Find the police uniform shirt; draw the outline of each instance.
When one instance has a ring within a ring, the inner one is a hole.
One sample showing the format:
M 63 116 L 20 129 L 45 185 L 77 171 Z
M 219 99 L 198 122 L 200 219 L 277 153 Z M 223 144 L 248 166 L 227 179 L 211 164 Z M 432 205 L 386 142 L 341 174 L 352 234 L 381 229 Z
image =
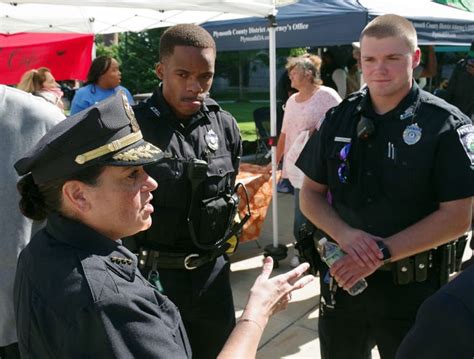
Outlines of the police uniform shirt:
M 342 219 L 355 228 L 361 229 L 378 236 L 387 237 L 415 223 L 436 210 L 441 202 L 456 200 L 472 196 L 474 192 L 474 131 L 470 120 L 457 109 L 444 101 L 422 90 L 414 83 L 410 92 L 395 109 L 383 115 L 377 115 L 372 108 L 368 90 L 353 95 L 328 112 L 321 128 L 308 142 L 297 162 L 297 166 L 312 180 L 328 186 L 333 198 L 332 205 Z M 356 129 L 362 115 L 371 119 L 375 128 L 374 133 L 366 139 L 357 138 Z M 350 143 L 350 150 L 345 159 L 341 150 Z M 346 183 L 340 178 L 347 174 Z
M 23 358 L 166 358 L 191 358 L 191 350 L 177 308 L 142 277 L 137 268 L 136 257 L 117 241 L 106 238 L 85 225 L 58 215 L 51 215 L 48 219 L 47 227 L 38 233 L 20 255 L 15 283 L 15 307 L 20 351 Z
M 464 359 L 472 359 L 474 355 L 474 266 L 470 266 L 452 281 L 444 286 L 422 304 L 417 314 L 416 323 L 404 339 L 397 353 L 396 359 L 445 359 L 449 358 Z
M 224 191 L 231 189 L 233 180 L 237 176 L 241 146 L 240 132 L 236 120 L 227 112 L 222 110 L 216 102 L 210 98 L 206 98 L 200 110 L 187 121 L 178 120 L 164 98 L 160 86 L 149 100 L 134 107 L 136 117 L 146 141 L 153 143 L 164 151 L 165 159 L 159 163 L 148 167 L 147 172 L 160 183 L 152 201 L 154 208 L 152 228 L 139 234 L 140 243 L 148 248 L 175 251 L 197 251 L 191 243 L 187 220 L 188 210 L 191 199 L 191 184 L 187 177 L 187 163 L 194 158 L 205 160 L 208 164 L 207 177 L 196 192 L 197 197 L 193 199 L 194 206 L 198 201 L 213 198 Z M 211 235 L 205 232 L 210 228 L 200 228 L 199 219 L 196 215 L 194 222 L 199 240 L 204 240 Z M 228 219 L 224 223 L 216 224 L 226 226 Z

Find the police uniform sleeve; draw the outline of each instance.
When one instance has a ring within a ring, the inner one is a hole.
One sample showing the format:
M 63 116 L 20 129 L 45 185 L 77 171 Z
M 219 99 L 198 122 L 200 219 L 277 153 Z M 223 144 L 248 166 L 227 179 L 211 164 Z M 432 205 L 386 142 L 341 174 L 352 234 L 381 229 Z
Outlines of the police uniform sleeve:
M 474 328 L 473 315 L 459 299 L 443 292 L 439 292 L 426 300 L 419 309 L 414 327 L 409 332 L 402 342 L 397 353 L 396 359 L 423 359 L 472 358 L 474 355 Z
M 329 130 L 329 126 L 328 111 L 319 131 L 314 132 L 308 141 L 295 164 L 299 168 L 300 168 L 307 177 L 316 182 L 327 185 L 328 184 L 327 175 L 327 163 L 325 160 L 325 143 L 327 143 L 327 133 Z
M 231 121 L 230 130 L 230 136 L 229 134 L 230 142 L 230 147 L 232 159 L 232 163 L 234 167 L 235 171 L 235 176 L 237 175 L 239 167 L 240 162 L 240 158 L 242 154 L 242 141 L 239 127 L 236 120 L 233 116 L 228 113 L 224 113 L 230 117 L 230 123 Z
M 78 323 L 77 334 L 73 341 L 87 344 L 79 351 L 91 357 L 140 358 L 186 358 L 190 357 L 178 343 L 184 339 L 179 337 L 180 329 L 172 330 L 165 323 L 166 318 L 159 317 L 160 312 L 152 310 L 142 301 L 123 295 L 119 295 L 96 302 L 88 308 L 84 310 Z
M 445 132 L 441 135 L 435 161 L 434 175 L 435 187 L 437 192 L 438 202 L 444 202 L 466 198 L 474 195 L 474 128 L 472 124 L 464 124 L 456 129 L 450 130 Z

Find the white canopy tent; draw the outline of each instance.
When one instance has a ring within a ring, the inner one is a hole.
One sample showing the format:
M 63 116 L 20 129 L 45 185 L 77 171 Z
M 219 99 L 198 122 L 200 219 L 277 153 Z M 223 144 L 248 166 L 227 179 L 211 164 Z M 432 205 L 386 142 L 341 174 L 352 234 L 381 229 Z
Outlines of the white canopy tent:
M 276 25 L 273 20 L 277 12 L 276 8 L 296 1 L 297 0 L 188 0 L 182 1 L 156 0 L 20 0 L 13 1 L 0 0 L 0 33 L 9 34 L 20 32 L 72 32 L 101 34 L 131 31 L 142 31 L 147 29 L 171 26 L 180 23 L 202 23 L 208 21 L 222 20 L 253 16 L 260 16 L 269 18 L 270 100 L 271 122 L 271 136 L 276 136 L 276 50 L 275 31 Z M 278 215 L 276 181 L 275 174 L 272 178 L 273 184 L 273 199 L 272 203 L 273 217 L 273 245 L 265 248 L 268 254 L 272 256 L 277 260 L 286 257 L 286 247 L 278 244 Z M 272 173 L 276 174 L 277 167 L 276 160 L 276 147 L 272 147 Z
M 142 31 L 147 29 L 172 26 L 178 23 L 200 23 L 213 20 L 235 19 L 241 17 L 275 15 L 275 6 L 273 0 L 216 0 L 212 1 L 200 0 L 175 1 L 153 0 L 85 0 L 81 1 L 53 0 L 24 0 L 10 1 L 0 0 L 0 33 L 33 32 L 74 32 L 102 34 L 129 31 Z

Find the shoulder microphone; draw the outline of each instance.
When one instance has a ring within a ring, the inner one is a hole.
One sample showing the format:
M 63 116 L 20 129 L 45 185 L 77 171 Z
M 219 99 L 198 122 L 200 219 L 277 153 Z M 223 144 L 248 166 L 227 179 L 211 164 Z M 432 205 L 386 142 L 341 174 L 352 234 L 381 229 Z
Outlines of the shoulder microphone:
M 361 117 L 361 118 L 357 125 L 357 137 L 363 140 L 367 140 L 375 131 L 375 127 L 373 121 L 369 118 L 362 116 Z

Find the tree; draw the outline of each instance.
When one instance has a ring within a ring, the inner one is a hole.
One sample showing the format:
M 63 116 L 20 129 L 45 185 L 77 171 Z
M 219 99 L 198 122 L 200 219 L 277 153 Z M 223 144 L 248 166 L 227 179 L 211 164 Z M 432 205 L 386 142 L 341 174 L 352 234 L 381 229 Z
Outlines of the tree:
M 158 61 L 159 47 L 159 39 L 162 33 L 166 29 L 160 28 L 136 33 L 130 32 L 120 34 L 119 37 L 118 45 L 112 45 L 108 46 L 104 45 L 102 36 L 98 35 L 96 38 L 96 52 L 97 56 L 104 55 L 110 56 L 118 60 L 121 65 L 122 79 L 122 85 L 129 89 L 132 94 L 141 93 L 152 92 L 157 85 L 158 81 L 154 70 L 156 62 Z
M 161 35 L 165 29 L 161 28 L 159 29 L 154 29 L 136 33 L 129 32 L 121 35 L 119 46 L 119 54 L 122 66 L 122 75 L 123 81 L 132 93 L 141 93 L 152 92 L 157 85 L 158 81 L 154 69 L 158 60 L 159 48 L 159 40 Z

